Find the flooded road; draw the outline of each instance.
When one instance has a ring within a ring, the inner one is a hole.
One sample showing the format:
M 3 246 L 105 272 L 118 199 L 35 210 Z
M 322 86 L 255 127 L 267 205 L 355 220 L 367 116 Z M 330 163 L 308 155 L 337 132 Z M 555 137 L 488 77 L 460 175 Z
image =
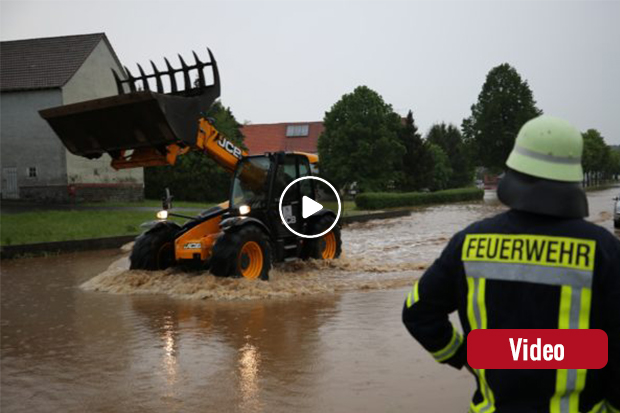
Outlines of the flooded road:
M 486 202 L 433 207 L 419 210 L 407 218 L 350 225 L 343 230 L 344 258 L 330 263 L 296 263 L 274 268 L 271 282 L 217 279 L 207 274 L 191 275 L 170 271 L 150 275 L 126 271 L 126 257 L 122 251 L 104 251 L 2 262 L 1 291 L 1 411 L 6 412 L 149 412 L 153 411 L 256 412 L 290 412 L 465 411 L 474 383 L 467 373 L 437 364 L 406 332 L 400 321 L 402 302 L 411 282 L 433 260 L 453 233 L 470 222 L 504 209 L 490 195 Z M 616 189 L 588 193 L 592 220 L 612 231 L 611 212 Z

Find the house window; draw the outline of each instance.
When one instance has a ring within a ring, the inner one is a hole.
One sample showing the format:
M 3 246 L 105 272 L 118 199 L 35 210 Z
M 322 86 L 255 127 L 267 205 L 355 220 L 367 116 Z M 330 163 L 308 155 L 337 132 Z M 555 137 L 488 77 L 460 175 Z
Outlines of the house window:
M 36 178 L 37 176 L 37 168 L 35 167 L 29 167 L 27 170 L 27 176 L 30 178 Z
M 305 124 L 307 125 L 289 125 L 287 126 L 286 135 L 288 137 L 303 137 L 308 136 L 309 130 L 309 125 Z

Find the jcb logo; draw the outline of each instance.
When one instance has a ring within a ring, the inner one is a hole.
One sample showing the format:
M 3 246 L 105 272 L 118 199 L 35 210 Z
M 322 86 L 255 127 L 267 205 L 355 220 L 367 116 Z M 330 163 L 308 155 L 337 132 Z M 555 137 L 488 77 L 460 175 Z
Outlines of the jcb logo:
M 219 146 L 223 148 L 238 159 L 242 159 L 242 152 L 240 148 L 236 147 L 233 143 L 228 140 L 224 138 L 220 138 L 217 142 Z
M 192 243 L 188 243 L 184 245 L 184 249 L 200 249 L 201 247 L 201 243 L 198 243 L 194 242 Z

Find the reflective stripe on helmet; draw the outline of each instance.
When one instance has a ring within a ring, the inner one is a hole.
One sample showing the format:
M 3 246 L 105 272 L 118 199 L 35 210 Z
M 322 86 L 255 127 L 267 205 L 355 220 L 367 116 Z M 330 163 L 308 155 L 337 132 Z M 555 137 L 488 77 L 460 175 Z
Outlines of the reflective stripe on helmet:
M 515 144 L 506 162 L 507 166 L 516 171 L 538 178 L 566 182 L 581 182 L 583 178 L 583 169 L 581 165 L 581 159 L 583 152 L 583 139 L 581 133 L 567 122 L 561 119 L 543 115 L 526 122 L 519 131 Z
M 581 157 L 567 157 L 544 154 L 534 151 L 528 149 L 521 146 L 515 145 L 513 151 L 525 156 L 536 159 L 548 162 L 562 164 L 574 164 L 581 165 Z

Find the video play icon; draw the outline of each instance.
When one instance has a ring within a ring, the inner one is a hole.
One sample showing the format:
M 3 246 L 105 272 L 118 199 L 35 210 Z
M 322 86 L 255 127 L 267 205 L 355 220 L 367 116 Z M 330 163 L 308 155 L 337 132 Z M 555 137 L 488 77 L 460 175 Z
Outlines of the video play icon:
M 302 218 L 306 219 L 307 218 L 312 215 L 324 208 L 321 204 L 306 196 L 302 196 Z
M 320 177 L 312 176 L 304 176 L 293 180 L 289 183 L 282 192 L 279 199 L 279 212 L 282 223 L 291 233 L 300 237 L 308 239 L 317 238 L 324 236 L 330 232 L 338 222 L 342 211 L 342 207 L 338 192 L 328 181 Z M 332 191 L 336 200 L 338 205 L 338 209 L 333 211 L 336 215 L 330 227 L 325 229 L 319 233 L 302 233 L 305 225 L 312 220 L 312 216 L 318 213 L 331 213 L 325 207 L 318 202 L 307 196 L 302 195 L 301 202 L 297 201 L 296 202 L 289 198 L 287 205 L 283 205 L 284 200 L 287 199 L 286 194 L 293 186 L 305 180 L 313 180 L 326 187 L 324 191 Z

